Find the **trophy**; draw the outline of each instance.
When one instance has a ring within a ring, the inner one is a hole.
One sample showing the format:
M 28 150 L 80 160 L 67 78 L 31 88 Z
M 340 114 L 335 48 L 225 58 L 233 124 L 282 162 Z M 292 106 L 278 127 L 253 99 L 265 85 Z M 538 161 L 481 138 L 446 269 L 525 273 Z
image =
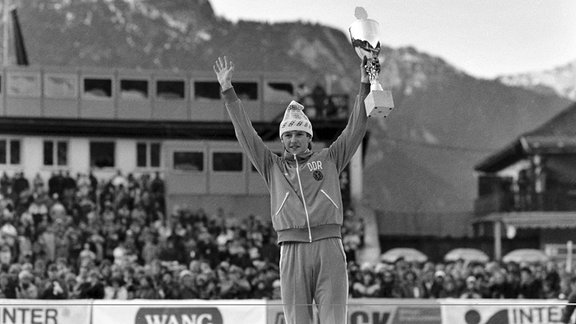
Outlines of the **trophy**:
M 380 52 L 379 29 L 379 22 L 367 18 L 367 12 L 361 7 L 357 7 L 355 14 L 357 19 L 349 28 L 352 45 L 358 56 L 362 59 L 366 56 L 368 60 L 367 64 L 365 68 L 370 80 L 370 92 L 364 101 L 366 112 L 368 117 L 378 116 L 379 117 L 387 117 L 394 107 L 392 95 L 390 90 L 384 90 L 378 80 L 380 70 L 379 57 Z

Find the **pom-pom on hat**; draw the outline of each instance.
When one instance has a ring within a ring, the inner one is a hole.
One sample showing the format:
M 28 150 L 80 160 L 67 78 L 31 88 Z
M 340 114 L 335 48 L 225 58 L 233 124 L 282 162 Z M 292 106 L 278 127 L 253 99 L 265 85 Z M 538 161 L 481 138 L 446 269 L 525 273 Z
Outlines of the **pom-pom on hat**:
M 286 109 L 284 116 L 279 128 L 279 132 L 280 138 L 284 132 L 291 131 L 302 131 L 307 133 L 311 136 L 313 136 L 312 125 L 310 121 L 304 112 L 304 106 L 297 102 L 292 100 Z

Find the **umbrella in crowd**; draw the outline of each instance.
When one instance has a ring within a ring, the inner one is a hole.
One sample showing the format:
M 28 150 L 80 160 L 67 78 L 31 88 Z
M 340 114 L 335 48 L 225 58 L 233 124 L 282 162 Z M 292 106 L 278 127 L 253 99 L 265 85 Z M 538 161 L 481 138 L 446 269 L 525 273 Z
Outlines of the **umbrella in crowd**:
M 448 262 L 460 260 L 469 261 L 483 262 L 484 263 L 489 261 L 489 256 L 484 252 L 478 249 L 470 248 L 457 248 L 450 251 L 444 256 L 444 260 Z
M 548 261 L 549 257 L 542 251 L 537 249 L 518 249 L 510 252 L 504 256 L 502 260 L 505 262 L 514 262 L 519 263 L 526 262 L 531 263 L 544 262 Z
M 413 248 L 394 248 L 387 251 L 381 255 L 380 260 L 385 262 L 392 263 L 396 262 L 398 259 L 402 258 L 406 261 L 411 262 L 424 262 L 428 260 L 428 257 L 423 253 Z

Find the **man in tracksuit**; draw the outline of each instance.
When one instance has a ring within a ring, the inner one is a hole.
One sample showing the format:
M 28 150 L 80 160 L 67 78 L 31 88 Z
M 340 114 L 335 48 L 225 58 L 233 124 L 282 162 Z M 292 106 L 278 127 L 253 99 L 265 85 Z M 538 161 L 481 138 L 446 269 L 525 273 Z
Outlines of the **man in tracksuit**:
M 339 176 L 361 143 L 367 129 L 367 118 L 364 106 L 364 99 L 369 91 L 369 80 L 364 68 L 365 58 L 361 67 L 361 82 L 360 91 L 346 127 L 334 143 L 318 152 L 311 152 L 311 143 L 313 135 L 312 126 L 303 111 L 303 106 L 293 100 L 287 108 L 279 132 L 284 148 L 283 156 L 277 156 L 268 149 L 256 132 L 232 86 L 233 63 L 225 57 L 216 60 L 214 69 L 222 90 L 223 97 L 239 143 L 265 181 L 270 192 L 272 224 L 276 232 L 281 249 L 280 262 L 281 295 L 287 324 L 312 324 L 314 301 L 318 308 L 318 315 L 321 323 L 347 323 L 348 282 L 346 260 L 341 238 L 341 228 L 343 221 L 342 199 L 340 191 Z

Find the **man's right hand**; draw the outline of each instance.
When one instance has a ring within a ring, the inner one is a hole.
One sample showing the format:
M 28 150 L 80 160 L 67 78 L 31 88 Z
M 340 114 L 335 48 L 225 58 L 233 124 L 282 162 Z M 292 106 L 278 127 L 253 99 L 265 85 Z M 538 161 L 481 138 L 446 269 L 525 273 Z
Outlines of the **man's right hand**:
M 213 67 L 214 71 L 215 72 L 222 91 L 232 88 L 232 84 L 231 82 L 234 69 L 234 65 L 232 61 L 227 58 L 228 57 L 224 56 L 222 57 L 218 57 Z

